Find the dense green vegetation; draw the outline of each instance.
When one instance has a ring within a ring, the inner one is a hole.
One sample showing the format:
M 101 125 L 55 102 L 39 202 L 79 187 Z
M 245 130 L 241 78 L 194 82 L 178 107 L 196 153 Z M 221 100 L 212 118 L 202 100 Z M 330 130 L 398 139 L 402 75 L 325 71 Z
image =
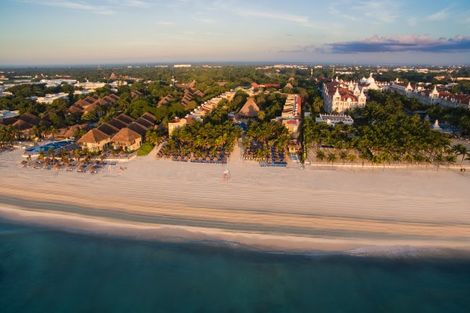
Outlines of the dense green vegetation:
M 287 98 L 279 93 L 271 93 L 267 94 L 261 93 L 255 97 L 255 101 L 260 109 L 258 116 L 260 120 L 266 120 L 268 121 L 281 115 L 282 109 Z
M 229 155 L 233 148 L 236 140 L 240 135 L 241 130 L 230 122 L 228 121 L 221 124 L 195 122 L 185 127 L 180 128 L 176 130 L 169 139 L 167 144 L 162 151 L 165 156 L 179 156 L 187 158 L 223 158 Z
M 12 144 L 16 139 L 18 135 L 17 131 L 14 127 L 10 126 L 0 125 L 0 149 L 2 149 L 6 146 L 8 146 Z
M 223 99 L 213 111 L 206 117 L 206 121 L 214 124 L 226 122 L 228 119 L 229 112 L 230 113 L 238 112 L 247 100 L 248 96 L 245 92 L 239 91 L 235 94 L 234 98 L 230 101 Z
M 245 153 L 256 159 L 266 159 L 270 158 L 273 151 L 280 153 L 284 153 L 287 149 L 290 137 L 286 128 L 280 123 L 276 121 L 263 122 L 253 121 L 249 125 L 248 129 L 243 139 L 243 145 L 245 148 Z
M 402 107 L 409 113 L 413 113 L 417 111 L 424 111 L 429 116 L 431 120 L 439 120 L 439 122 L 446 122 L 459 130 L 462 136 L 470 137 L 470 110 L 463 108 L 447 108 L 437 105 L 427 105 L 421 104 L 414 98 L 409 98 L 395 94 L 383 92 L 377 92 L 371 91 L 370 93 L 371 100 L 379 103 L 383 103 L 390 97 L 396 98 L 402 103 Z
M 357 109 L 351 112 L 356 122 L 353 126 L 339 125 L 332 127 L 325 124 L 316 124 L 310 119 L 306 119 L 304 126 L 305 144 L 308 148 L 314 145 L 318 147 L 325 146 L 338 150 L 355 151 L 363 159 L 377 163 L 398 162 L 452 162 L 456 160 L 448 138 L 441 133 L 431 130 L 429 122 L 420 119 L 419 115 L 409 115 L 405 113 L 403 104 L 400 98 L 390 94 L 380 96 L 386 99 L 382 102 L 370 101 L 365 108 Z
M 441 122 L 446 122 L 457 127 L 460 131 L 463 136 L 470 136 L 470 110 L 462 108 L 445 108 L 435 105 L 427 108 L 427 112 L 432 119 L 437 119 Z

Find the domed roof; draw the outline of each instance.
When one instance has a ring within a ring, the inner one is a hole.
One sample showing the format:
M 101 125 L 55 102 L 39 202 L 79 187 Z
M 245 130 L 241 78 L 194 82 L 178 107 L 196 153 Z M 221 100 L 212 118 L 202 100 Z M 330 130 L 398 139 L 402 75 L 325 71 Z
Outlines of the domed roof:
M 367 78 L 367 83 L 370 84 L 376 83 L 375 82 L 375 78 L 374 80 L 373 75 L 371 72 L 370 75 L 368 79 Z

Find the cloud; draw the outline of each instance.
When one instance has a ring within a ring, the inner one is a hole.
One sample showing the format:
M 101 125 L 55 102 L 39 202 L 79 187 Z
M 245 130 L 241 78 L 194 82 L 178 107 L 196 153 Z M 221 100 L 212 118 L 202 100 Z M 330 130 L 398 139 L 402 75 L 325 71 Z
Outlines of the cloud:
M 341 19 L 345 19 L 351 21 L 361 21 L 361 23 L 367 22 L 378 23 L 390 23 L 396 20 L 400 14 L 398 13 L 399 5 L 397 2 L 381 0 L 365 0 L 361 1 L 341 0 L 334 0 L 329 2 L 328 13 Z
M 151 6 L 151 5 L 149 2 L 140 0 L 123 0 L 125 1 L 120 1 L 121 3 L 121 5 L 130 7 L 143 8 L 147 8 Z
M 92 4 L 87 2 L 79 1 L 71 1 L 73 0 L 63 1 L 53 0 L 45 1 L 35 0 L 37 1 L 31 0 L 33 1 L 25 1 L 25 2 L 38 4 L 41 5 L 55 7 L 63 8 L 72 10 L 85 11 L 96 14 L 105 15 L 110 15 L 116 12 L 108 6 Z
M 339 42 L 326 44 L 323 49 L 331 53 L 342 54 L 360 53 L 381 52 L 408 52 L 412 51 L 417 52 L 455 52 L 470 51 L 470 36 L 456 36 L 452 38 L 440 38 L 436 39 L 425 36 L 414 36 L 386 37 L 375 36 L 364 40 L 344 42 Z
M 157 25 L 164 26 L 171 26 L 175 25 L 175 23 L 171 21 L 159 21 L 158 20 Z
M 450 11 L 450 8 L 445 8 L 430 15 L 426 17 L 426 20 L 434 22 L 438 21 L 442 21 L 448 19 Z
M 212 24 L 216 23 L 216 20 L 211 18 L 198 16 L 194 16 L 196 17 L 193 17 L 193 20 L 197 22 L 208 24 Z
M 79 11 L 84 11 L 95 14 L 104 15 L 111 15 L 115 13 L 117 9 L 128 8 L 130 7 L 135 8 L 147 8 L 151 6 L 151 3 L 143 0 L 107 0 L 95 1 L 87 0 L 89 1 L 77 0 L 23 0 L 22 2 L 32 3 L 40 5 L 62 8 Z
M 296 15 L 284 13 L 275 12 L 261 11 L 247 9 L 245 10 L 239 10 L 235 12 L 239 15 L 246 17 L 256 17 L 275 20 L 291 22 L 309 27 L 310 23 L 309 18 L 305 16 Z
M 356 6 L 355 10 L 359 12 L 363 12 L 363 13 L 367 18 L 375 20 L 379 22 L 390 23 L 396 20 L 398 14 L 396 13 L 397 7 L 396 8 L 397 3 L 392 1 L 366 0 L 368 1 L 361 1 Z

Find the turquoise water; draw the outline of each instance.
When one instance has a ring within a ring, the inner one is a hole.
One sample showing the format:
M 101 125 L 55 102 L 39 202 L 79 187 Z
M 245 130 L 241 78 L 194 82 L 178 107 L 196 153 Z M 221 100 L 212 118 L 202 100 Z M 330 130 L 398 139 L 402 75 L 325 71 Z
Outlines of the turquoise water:
M 186 244 L 169 244 L 135 241 L 66 233 L 33 227 L 0 223 L 0 312 L 264 312 L 470 312 L 470 261 L 461 260 L 387 259 L 344 256 L 293 256 L 251 252 L 236 249 Z

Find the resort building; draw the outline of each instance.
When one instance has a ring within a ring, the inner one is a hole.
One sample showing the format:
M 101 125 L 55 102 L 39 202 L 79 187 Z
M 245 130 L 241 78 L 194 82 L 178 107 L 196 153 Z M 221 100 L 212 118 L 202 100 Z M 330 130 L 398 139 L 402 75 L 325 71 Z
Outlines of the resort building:
M 349 82 L 345 82 L 337 79 L 330 82 L 323 83 L 322 94 L 323 92 L 324 106 L 324 110 L 329 113 L 334 112 L 341 113 L 348 110 L 358 107 L 365 107 L 367 99 L 365 93 L 365 87 L 360 88 L 358 83 Z
M 111 142 L 114 149 L 118 148 L 127 151 L 132 151 L 140 146 L 148 130 L 154 127 L 156 120 L 154 116 L 149 113 L 145 113 L 136 120 L 125 114 L 121 114 L 107 122 L 91 130 L 81 138 L 78 142 L 83 148 L 92 151 L 101 151 Z M 139 138 L 137 138 L 135 134 L 137 134 Z M 118 138 L 115 136 L 119 134 Z
M 25 137 L 32 137 L 33 135 L 33 129 L 36 125 L 37 127 L 41 121 L 41 119 L 34 115 L 30 113 L 25 113 L 19 116 L 19 118 L 11 125 L 15 128 Z
M 169 136 L 171 136 L 173 132 L 177 129 L 186 125 L 187 125 L 187 121 L 188 122 L 186 118 L 175 118 L 175 119 L 169 122 L 168 125 L 168 132 Z
M 284 106 L 282 111 L 281 118 L 282 124 L 288 129 L 289 133 L 293 139 L 297 139 L 299 135 L 299 131 L 301 122 L 301 112 L 302 100 L 300 96 L 301 95 L 293 94 L 288 95 Z
M 454 107 L 452 108 L 460 107 L 470 109 L 470 95 L 452 93 L 443 89 L 440 89 L 435 85 L 421 83 L 413 84 L 400 82 L 398 79 L 390 84 L 390 90 L 407 97 L 417 99 L 420 103 L 428 105 L 437 105 L 445 107 Z
M 352 117 L 348 115 L 342 114 L 321 114 L 315 119 L 317 123 L 325 123 L 332 126 L 336 126 L 338 124 L 354 125 L 354 121 Z
M 284 106 L 283 109 L 281 117 L 284 119 L 293 119 L 300 118 L 302 101 L 300 96 L 296 94 L 291 94 L 289 95 L 288 95 Z
M 111 139 L 109 135 L 96 128 L 88 131 L 88 132 L 77 141 L 77 144 L 83 149 L 93 152 L 97 152 L 101 151 L 110 143 Z
M 14 122 L 15 120 L 19 115 L 19 110 L 12 111 L 6 110 L 0 110 L 0 124 L 9 124 Z
M 139 98 L 143 97 L 143 93 L 137 90 L 132 90 L 131 93 L 131 98 L 136 99 L 134 98 Z
M 253 97 L 249 97 L 246 102 L 243 106 L 239 111 L 237 115 L 238 118 L 255 118 L 257 117 L 260 110 Z
M 59 139 L 72 139 L 76 138 L 78 134 L 89 129 L 88 124 L 75 124 L 77 125 L 72 125 L 72 126 L 59 129 L 57 133 L 53 134 L 54 138 Z
M 367 79 L 364 77 L 359 81 L 359 85 L 360 89 L 364 89 L 364 92 L 368 92 L 366 91 L 371 90 L 381 91 L 388 88 L 388 84 L 386 83 L 381 83 L 376 81 L 371 72 L 370 75 Z
M 129 128 L 125 127 L 120 130 L 117 134 L 112 137 L 111 142 L 114 149 L 118 150 L 120 149 L 126 151 L 134 151 L 140 148 L 142 141 L 142 136 L 138 133 Z
M 192 87 L 185 88 L 183 96 L 181 100 L 181 104 L 186 107 L 192 101 L 196 98 L 200 98 L 204 97 L 205 94 L 201 91 Z
M 232 101 L 235 95 L 235 91 L 228 91 L 218 96 L 206 101 L 197 107 L 183 118 L 176 118 L 168 123 L 168 133 L 170 137 L 174 131 L 178 128 L 187 125 L 191 121 L 201 121 L 209 114 L 219 105 L 222 100 Z
M 201 121 L 201 120 L 215 109 L 219 104 L 222 100 L 232 101 L 234 96 L 235 96 L 235 92 L 231 91 L 228 91 L 203 103 L 196 108 L 189 114 L 193 119 Z
M 161 99 L 160 100 L 157 104 L 157 107 L 161 107 L 162 106 L 167 105 L 173 100 L 173 96 L 172 95 L 168 95 L 166 96 Z
M 71 106 L 69 108 L 69 113 L 74 114 L 85 114 L 94 112 L 97 108 L 102 107 L 108 107 L 115 104 L 119 99 L 118 95 L 111 94 L 101 98 L 95 95 L 84 98 L 77 101 Z

